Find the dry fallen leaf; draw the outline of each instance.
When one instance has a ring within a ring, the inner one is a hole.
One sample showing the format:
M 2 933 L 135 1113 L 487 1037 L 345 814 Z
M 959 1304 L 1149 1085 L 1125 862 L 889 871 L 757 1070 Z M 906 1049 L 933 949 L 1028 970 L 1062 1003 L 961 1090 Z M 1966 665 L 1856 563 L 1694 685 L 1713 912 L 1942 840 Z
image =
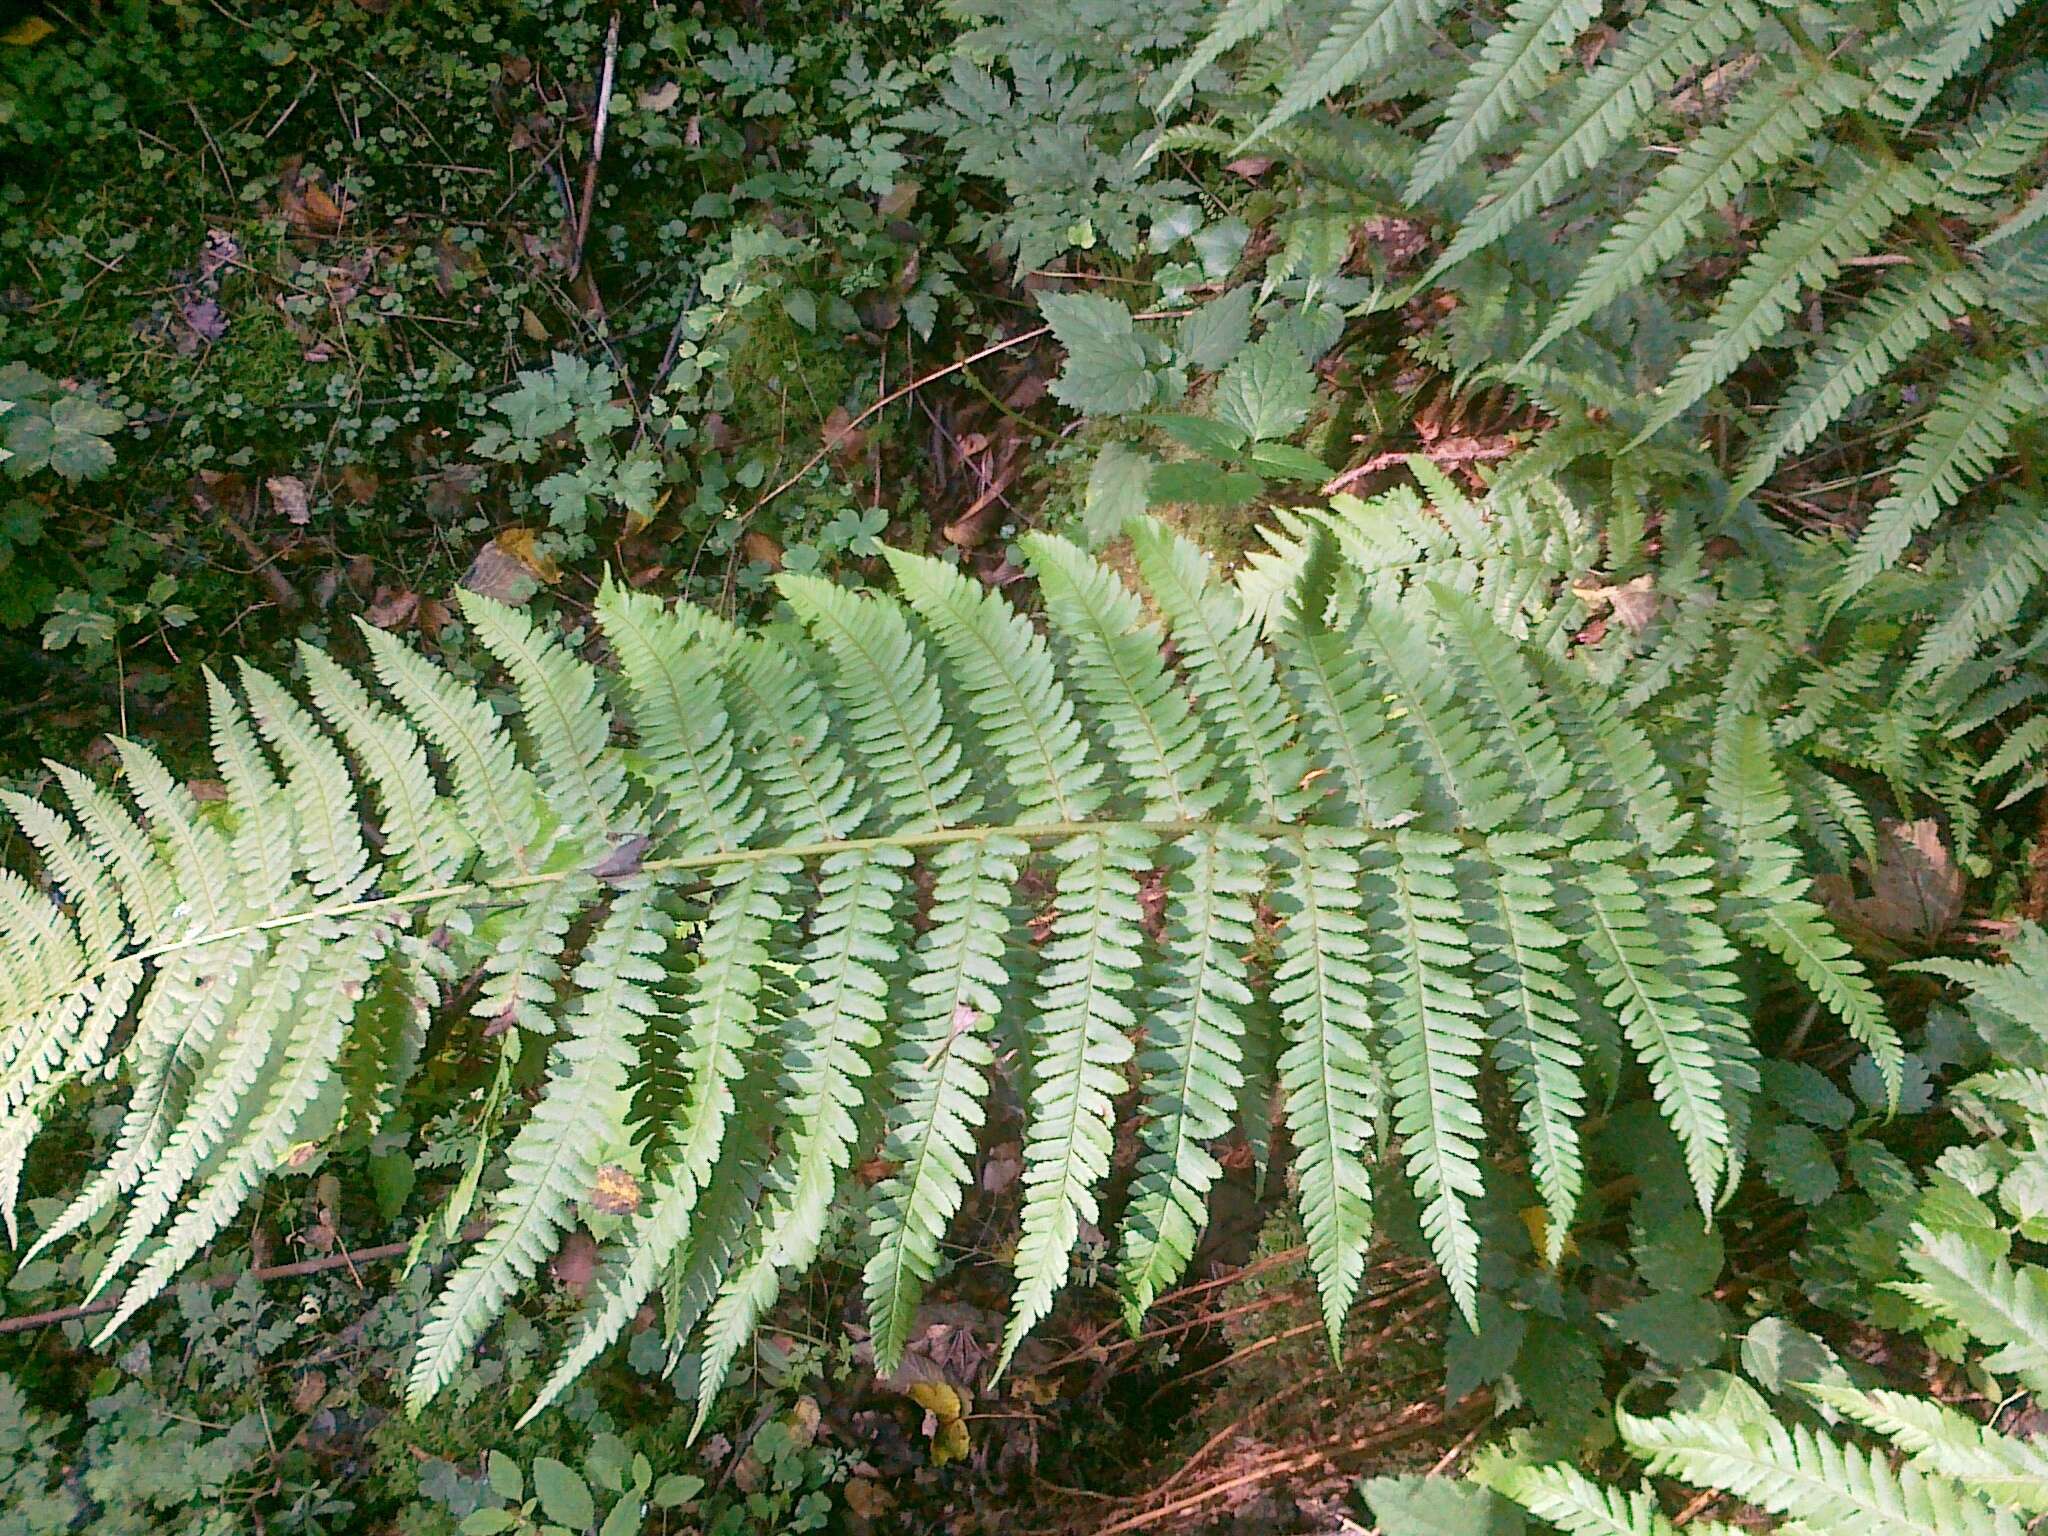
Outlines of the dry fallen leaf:
M 1623 584 L 1609 585 L 1593 579 L 1574 583 L 1571 590 L 1596 614 L 1609 611 L 1633 632 L 1640 634 L 1655 620 L 1662 603 L 1662 597 L 1654 591 L 1652 575 L 1645 573 Z
M 1876 860 L 1857 863 L 1869 882 L 1870 895 L 1858 895 L 1847 878 L 1825 875 L 1813 883 L 1824 904 L 1839 918 L 1890 940 L 1932 940 L 1947 930 L 1962 913 L 1966 879 L 1953 860 L 1936 820 L 1923 819 L 1910 822 L 1888 821 L 1880 824 Z
M 948 1383 L 935 1381 L 920 1381 L 911 1384 L 908 1396 L 926 1411 L 921 1431 L 930 1440 L 932 1465 L 939 1466 L 966 1457 L 971 1449 L 969 1433 L 965 1422 L 966 1402 L 959 1390 Z
M 518 607 L 530 600 L 541 584 L 552 585 L 561 579 L 560 567 L 554 559 L 539 549 L 536 531 L 525 527 L 504 529 L 478 551 L 462 580 L 463 587 L 498 601 Z
M 550 1274 L 563 1291 L 571 1296 L 580 1298 L 588 1292 L 597 1272 L 599 1257 L 597 1245 L 588 1233 L 578 1230 L 565 1239 L 549 1266 Z
M 295 476 L 269 477 L 265 482 L 265 487 L 276 510 L 280 512 L 294 525 L 303 526 L 310 521 L 310 501 L 308 489 L 303 480 Z
M 639 1209 L 642 1197 L 640 1185 L 631 1172 L 618 1164 L 605 1164 L 595 1174 L 589 1203 L 595 1210 L 613 1215 L 631 1215 Z

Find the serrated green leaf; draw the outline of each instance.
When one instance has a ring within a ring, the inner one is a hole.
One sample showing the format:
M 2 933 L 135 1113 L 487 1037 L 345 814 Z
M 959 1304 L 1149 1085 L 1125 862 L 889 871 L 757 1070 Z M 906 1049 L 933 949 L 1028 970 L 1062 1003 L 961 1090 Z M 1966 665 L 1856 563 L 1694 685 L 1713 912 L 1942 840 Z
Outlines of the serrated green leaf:
M 1083 501 L 1082 526 L 1088 545 L 1097 548 L 1117 537 L 1130 519 L 1144 512 L 1148 504 L 1148 486 L 1156 464 L 1151 456 L 1124 443 L 1105 444 L 1091 469 Z
M 1050 388 L 1054 397 L 1085 415 L 1118 415 L 1142 410 L 1156 399 L 1159 385 L 1150 368 L 1147 350 L 1134 328 L 1130 311 L 1118 301 L 1097 295 L 1042 292 L 1037 296 L 1042 314 L 1067 353 L 1065 364 Z
M 1217 417 L 1242 431 L 1252 441 L 1286 438 L 1305 422 L 1314 399 L 1314 376 L 1299 349 L 1285 337 L 1268 335 L 1244 349 L 1223 374 L 1216 387 L 1213 408 Z

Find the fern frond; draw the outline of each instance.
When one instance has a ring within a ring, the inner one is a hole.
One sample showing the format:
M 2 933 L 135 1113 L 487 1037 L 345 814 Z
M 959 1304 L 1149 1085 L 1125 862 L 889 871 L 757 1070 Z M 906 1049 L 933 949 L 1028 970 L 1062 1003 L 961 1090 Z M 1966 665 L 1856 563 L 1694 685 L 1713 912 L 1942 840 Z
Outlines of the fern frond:
M 657 903 L 658 882 L 646 877 L 618 894 L 573 977 L 581 992 L 569 1023 L 569 1037 L 553 1051 L 547 1089 L 507 1151 L 507 1184 L 495 1201 L 491 1228 L 457 1268 L 428 1315 L 407 1375 L 406 1402 L 415 1416 L 459 1368 L 473 1344 L 504 1309 L 517 1286 L 552 1256 L 573 1204 L 588 1194 L 607 1135 L 623 1119 L 636 1052 L 634 1041 L 644 1021 L 658 1006 L 650 988 L 665 975 L 656 961 L 668 942 L 667 922 Z
M 1718 1489 L 1825 1533 L 1875 1533 L 1879 1536 L 2019 1536 L 2019 1522 L 1983 1503 L 1973 1492 L 1948 1479 L 1907 1466 L 1894 1472 L 1881 1454 L 1843 1445 L 1802 1425 L 1787 1426 L 1769 1418 L 1753 1422 L 1682 1413 L 1650 1421 L 1622 1412 L 1619 1416 L 1625 1441 L 1648 1459 L 1651 1472 L 1680 1476 Z
M 1628 1490 L 1595 1481 L 1576 1468 L 1563 1464 L 1519 1465 L 1491 1468 L 1481 1464 L 1474 1477 L 1569 1536 L 1678 1536 L 1678 1528 L 1660 1511 L 1654 1491 L 1646 1486 Z
M 1309 798 L 1300 781 L 1309 764 L 1290 727 L 1290 711 L 1271 657 L 1259 649 L 1233 590 L 1212 581 L 1208 558 L 1195 544 L 1147 517 L 1130 524 L 1131 539 L 1140 570 L 1165 615 L 1190 677 L 1191 687 L 1227 753 L 1234 781 L 1247 786 L 1252 804 L 1276 820 L 1292 820 Z
M 1403 200 L 1416 204 L 1487 147 L 1528 102 L 1537 96 L 1574 41 L 1600 12 L 1593 0 L 1511 0 L 1505 23 L 1487 38 L 1472 69 L 1464 75 L 1446 103 L 1443 116 L 1420 151 L 1410 173 Z
M 1732 1140 L 1709 1027 L 1675 974 L 1651 927 L 1643 895 L 1625 871 L 1597 856 L 1606 850 L 1583 847 L 1574 851 L 1578 887 L 1585 895 L 1592 925 L 1580 943 L 1594 977 L 1605 990 L 1604 1004 L 1615 1011 L 1630 1042 L 1647 1066 L 1653 1093 L 1678 1138 L 1703 1211 L 1711 1212 Z
M 1484 1136 L 1477 1086 L 1483 1046 L 1479 1004 L 1469 976 L 1472 959 L 1451 856 L 1463 845 L 1453 839 L 1406 830 L 1397 834 L 1394 856 L 1377 875 L 1391 888 L 1391 928 L 1380 954 L 1378 989 L 1381 1022 L 1389 1037 L 1388 1056 L 1394 1127 L 1401 1137 L 1406 1168 L 1423 1203 L 1422 1228 L 1454 1299 L 1476 1329 L 1478 1235 L 1468 1204 L 1483 1198 L 1479 1148 Z
M 988 743 L 1003 761 L 1024 820 L 1082 822 L 1099 809 L 1105 799 L 1099 763 L 1091 761 L 1076 715 L 1055 677 L 1048 646 L 1027 621 L 999 595 L 938 560 L 892 550 L 886 555 L 907 601 L 926 622 L 951 664 Z
M 1178 71 L 1157 104 L 1156 111 L 1163 118 L 1174 103 L 1185 94 L 1196 78 L 1231 49 L 1269 30 L 1285 15 L 1291 0 L 1230 0 L 1209 30 Z
M 1304 829 L 1293 843 L 1285 895 L 1286 915 L 1271 992 L 1288 1039 L 1277 1065 L 1297 1164 L 1298 1195 L 1311 1269 L 1317 1280 L 1327 1336 L 1333 1351 L 1338 1350 L 1345 1320 L 1363 1275 L 1372 1229 L 1369 1156 L 1382 1128 L 1384 1090 L 1370 1005 L 1372 984 L 1368 930 L 1360 911 L 1363 903 L 1357 839 L 1335 829 Z
M 1973 487 L 1989 476 L 2005 452 L 2025 400 L 2022 364 L 1972 358 L 1957 365 L 1894 474 L 1891 492 L 1873 509 L 1830 595 L 1835 603 L 1845 602 L 1898 560 L 1912 540 Z
M 1172 978 L 1151 1007 L 1140 1065 L 1145 1074 L 1145 1146 L 1129 1196 L 1121 1272 L 1127 1318 L 1133 1325 L 1185 1269 L 1206 1221 L 1208 1193 L 1222 1169 L 1205 1147 L 1229 1131 L 1243 1077 L 1244 1010 L 1252 1004 L 1244 955 L 1253 940 L 1253 902 L 1265 885 L 1260 843 L 1233 832 L 1194 833 L 1176 845 L 1166 893 L 1171 922 L 1168 944 Z
M 1473 949 L 1479 994 L 1487 1006 L 1496 1060 L 1508 1075 L 1530 1157 L 1531 1171 L 1547 1215 L 1544 1238 L 1546 1262 L 1556 1265 L 1568 1238 L 1583 1185 L 1583 1160 L 1577 1126 L 1584 1112 L 1583 1053 L 1578 1034 L 1581 996 L 1572 979 L 1567 936 L 1556 926 L 1558 869 L 1549 856 L 1554 848 L 1547 838 L 1498 834 L 1485 844 L 1491 877 L 1479 880 L 1486 897 L 1474 897 Z
M 968 790 L 972 774 L 945 718 L 943 702 L 920 644 L 900 611 L 885 603 L 855 596 L 819 578 L 784 573 L 780 585 L 783 596 L 831 654 L 853 742 L 888 799 L 891 822 L 904 827 L 936 827 L 973 816 L 979 798 Z
M 1733 483 L 1733 494 L 1743 497 L 1760 488 L 1787 456 L 1797 454 L 1819 438 L 1851 405 L 1928 340 L 1985 299 L 1982 282 L 1970 268 L 1932 270 L 1916 263 L 1895 270 L 1848 315 L 1832 326 L 1785 391 Z
M 1021 540 L 1032 570 L 1038 578 L 1053 632 L 1069 649 L 1077 688 L 1099 717 L 1113 753 L 1143 795 L 1148 812 L 1189 819 L 1211 812 L 1226 794 L 1223 785 L 1212 781 L 1210 753 L 1197 717 L 1168 674 L 1156 629 L 1144 622 L 1140 602 L 1114 574 L 1065 540 L 1034 532 Z
M 1480 201 L 1428 275 L 1430 281 L 1499 240 L 1567 190 L 1575 179 L 1603 161 L 1637 126 L 1657 102 L 1685 75 L 1702 67 L 1760 24 L 1762 14 L 1747 0 L 1672 0 L 1651 10 L 1579 84 L 1557 117 L 1510 164 L 1490 177 Z
M 993 1057 L 986 1038 L 1008 983 L 1004 939 L 1010 895 L 1028 845 L 994 836 L 943 849 L 933 860 L 930 924 L 920 941 L 895 1068 L 896 1089 L 885 1155 L 899 1167 L 877 1192 L 871 1234 L 875 1247 L 865 1272 L 868 1315 L 879 1369 L 892 1372 L 900 1362 L 919 1300 L 939 1271 L 941 1242 L 971 1179 L 971 1162 Z
M 1884 1389 L 1866 1391 L 1844 1385 L 1817 1383 L 1806 1386 L 1805 1391 L 1854 1422 L 1883 1435 L 1908 1455 L 1913 1465 L 1969 1487 L 1994 1504 L 2030 1515 L 2048 1512 L 2048 1457 L 2030 1441 L 2001 1433 L 1936 1400 Z
M 1785 326 L 1804 291 L 1833 280 L 1849 258 L 1866 252 L 1888 226 L 1914 206 L 1928 201 L 1933 187 L 1925 173 L 1910 165 L 1851 162 L 1832 187 L 1815 195 L 1803 209 L 1775 226 L 1730 282 L 1706 322 L 1704 330 L 1678 362 L 1634 441 L 1638 444 L 1677 420 Z
M 1369 72 L 1386 67 L 1418 39 L 1444 9 L 1449 0 L 1348 0 L 1306 62 L 1291 72 L 1279 101 L 1244 139 L 1239 149 L 1266 138 L 1296 117 L 1352 86 Z
M 1875 109 L 1896 128 L 1911 128 L 1968 60 L 2019 9 L 2019 0 L 1913 0 L 1901 8 L 1900 30 L 1910 38 L 1911 46 L 1901 50 L 1898 65 L 1882 77 L 1882 96 L 1874 104 Z
M 1760 717 L 1746 714 L 1726 718 L 1714 734 L 1708 801 L 1744 871 L 1739 884 L 1723 901 L 1737 930 L 1784 961 L 1872 1054 L 1895 1105 L 1905 1058 L 1903 1046 L 1863 968 L 1808 893 L 1808 882 L 1799 874 L 1799 854 L 1787 839 L 1793 824 L 1791 801 L 1775 761 L 1768 730 Z
M 802 972 L 803 998 L 783 1035 L 784 1091 L 782 1141 L 769 1174 L 771 1189 L 750 1261 L 728 1280 L 707 1317 L 707 1344 L 700 1361 L 700 1402 L 694 1428 L 700 1428 L 731 1363 L 778 1292 L 782 1275 L 808 1266 L 819 1247 L 839 1176 L 851 1165 L 859 1117 L 886 1015 L 896 913 L 911 857 L 906 850 L 883 846 L 835 855 L 820 867 L 818 896 Z
M 1867 89 L 1859 80 L 1809 61 L 1752 82 L 1719 121 L 1694 138 L 1636 199 L 1609 232 L 1523 359 L 1525 363 L 1646 279 L 1681 251 L 1710 211 L 1760 179 L 1764 172 L 1801 154 L 1833 116 L 1855 107 Z
M 1930 1311 L 1955 1323 L 1973 1338 L 1994 1349 L 1982 1362 L 1986 1370 L 2014 1373 L 2030 1390 L 2048 1390 L 2048 1272 L 2031 1265 L 2015 1266 L 1956 1233 L 1915 1228 L 1916 1243 L 1906 1249 L 1905 1259 L 1917 1280 L 1900 1284 L 1898 1289 Z

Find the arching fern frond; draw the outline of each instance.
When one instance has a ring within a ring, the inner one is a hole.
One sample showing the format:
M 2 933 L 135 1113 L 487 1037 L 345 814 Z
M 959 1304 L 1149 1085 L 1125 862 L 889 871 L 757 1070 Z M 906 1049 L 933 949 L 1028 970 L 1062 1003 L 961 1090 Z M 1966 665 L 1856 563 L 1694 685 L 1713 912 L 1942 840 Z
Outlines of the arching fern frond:
M 1643 1064 L 1708 1206 L 1738 1165 L 1755 1057 L 1735 1010 L 1734 931 L 1773 909 L 1804 947 L 1762 949 L 1856 1021 L 1854 981 L 1782 853 L 1782 795 L 1761 769 L 1729 767 L 1714 813 L 1739 861 L 1718 887 L 1702 828 L 1633 722 L 1524 635 L 1560 633 L 1530 583 L 1496 602 L 1481 508 L 1436 485 L 1444 521 L 1403 534 L 1419 565 L 1381 564 L 1363 521 L 1308 522 L 1266 570 L 1283 595 L 1263 606 L 1156 523 L 1132 530 L 1146 598 L 1066 543 L 1028 539 L 1046 627 L 942 561 L 891 555 L 903 599 L 781 578 L 808 641 L 746 631 L 611 584 L 594 605 L 609 677 L 532 619 L 467 598 L 469 621 L 513 681 L 511 713 L 390 635 L 367 635 L 376 685 L 309 651 L 304 699 L 257 673 L 209 685 L 222 801 L 200 806 L 156 757 L 122 746 L 123 795 L 63 769 L 64 810 L 8 795 L 49 887 L 0 877 L 0 1195 L 10 1210 L 27 1150 L 57 1097 L 117 1061 L 130 1095 L 112 1146 L 38 1246 L 115 1217 L 97 1288 L 133 1272 L 112 1327 L 149 1303 L 281 1167 L 383 1118 L 437 1011 L 451 1041 L 497 1040 L 500 1086 L 470 1178 L 488 1229 L 435 1292 L 408 1375 L 412 1408 L 434 1396 L 580 1221 L 605 1161 L 636 1156 L 642 1185 L 538 1404 L 554 1400 L 657 1292 L 705 1403 L 784 1285 L 811 1265 L 855 1163 L 885 1160 L 860 1258 L 878 1362 L 901 1356 L 970 1178 L 1000 1038 L 1021 1043 L 1024 1163 L 1016 1299 L 1001 1360 L 1056 1303 L 1085 1228 L 1115 1237 L 1132 1320 L 1190 1263 L 1242 1104 L 1277 1087 L 1326 1327 L 1337 1342 L 1364 1271 L 1382 1150 L 1394 1140 L 1458 1303 L 1474 1308 L 1491 1076 L 1504 1079 L 1558 1243 L 1576 1210 L 1588 1042 Z M 514 1053 L 540 1053 L 537 1098 L 504 1094 Z M 1129 1186 L 1111 1167 L 1126 1112 L 1141 1148 Z M 1578 548 L 1552 507 L 1529 549 Z

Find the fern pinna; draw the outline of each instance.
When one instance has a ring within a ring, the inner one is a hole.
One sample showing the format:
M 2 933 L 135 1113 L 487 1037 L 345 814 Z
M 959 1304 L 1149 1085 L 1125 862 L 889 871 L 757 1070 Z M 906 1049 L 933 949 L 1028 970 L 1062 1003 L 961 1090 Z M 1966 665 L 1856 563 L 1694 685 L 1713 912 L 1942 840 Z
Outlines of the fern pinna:
M 0 873 L 5 1035 L 0 1058 L 0 1166 L 9 1221 L 28 1145 L 59 1094 L 104 1074 L 126 1082 L 127 1107 L 111 1150 L 35 1247 L 93 1227 L 113 1234 L 92 1290 L 123 1285 L 110 1334 L 210 1243 L 264 1179 L 385 1116 L 437 1032 L 467 1019 L 461 1049 L 545 1058 L 538 1098 L 506 1142 L 486 1231 L 439 1288 L 410 1366 L 410 1404 L 430 1400 L 588 1210 L 626 1212 L 541 1407 L 661 1292 L 678 1350 L 694 1340 L 704 1405 L 783 1286 L 815 1260 L 851 1167 L 879 1148 L 889 1170 L 869 1204 L 864 1291 L 879 1362 L 897 1361 L 963 1195 L 1003 1041 L 1019 1041 L 1026 1134 L 1015 1306 L 1001 1360 L 1051 1308 L 1085 1225 L 1106 1229 L 1116 1124 L 1135 1092 L 1142 1148 L 1122 1199 L 1120 1277 L 1133 1318 L 1189 1265 L 1219 1172 L 1215 1143 L 1278 1087 L 1302 1222 L 1334 1343 L 1365 1267 L 1382 1148 L 1394 1141 L 1452 1295 L 1474 1310 L 1492 1080 L 1520 1124 L 1556 1254 L 1578 1204 L 1590 1064 L 1638 1063 L 1682 1148 L 1703 1212 L 1735 1184 L 1756 1070 L 1737 943 L 1782 959 L 1890 1064 L 1898 1055 L 1858 968 L 1805 896 L 1766 737 L 1730 723 L 1703 821 L 1615 705 L 1449 587 L 1369 588 L 1320 534 L 1276 603 L 1255 603 L 1183 538 L 1142 519 L 1130 531 L 1146 595 L 1057 537 L 1025 539 L 1043 627 L 944 561 L 890 551 L 899 597 L 858 595 L 805 575 L 779 581 L 792 621 L 753 632 L 612 584 L 595 603 L 607 672 L 516 611 L 468 595 L 463 616 L 511 682 L 516 719 L 393 636 L 366 628 L 373 680 L 305 650 L 306 705 L 259 671 L 211 681 L 213 748 L 225 796 L 201 805 L 145 747 L 119 744 L 126 798 L 57 767 L 68 814 L 16 794 L 6 804 L 42 856 L 44 884 Z

